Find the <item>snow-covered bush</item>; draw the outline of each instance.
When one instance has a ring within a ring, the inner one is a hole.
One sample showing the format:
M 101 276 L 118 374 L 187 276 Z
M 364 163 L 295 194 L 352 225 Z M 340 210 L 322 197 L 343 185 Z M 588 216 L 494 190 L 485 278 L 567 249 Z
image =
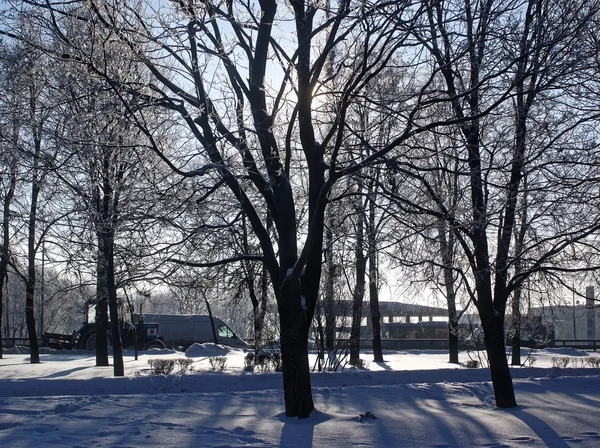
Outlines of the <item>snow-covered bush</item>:
M 264 372 L 267 371 L 282 371 L 282 366 L 281 355 L 276 352 L 267 352 L 261 351 L 256 354 L 254 353 L 248 353 L 245 358 L 245 365 L 244 369 L 248 371 L 253 371 L 257 368 Z
M 188 370 L 192 371 L 193 370 L 193 366 L 192 365 L 194 361 L 193 359 L 187 358 L 179 358 L 177 359 L 176 360 L 176 365 L 178 366 L 180 373 L 184 373 L 188 371 Z
M 175 359 L 149 359 L 148 363 L 153 374 L 162 375 L 168 375 L 173 369 L 175 365 Z
M 147 361 L 150 366 L 151 372 L 158 375 L 169 375 L 177 365 L 180 373 L 184 373 L 190 370 L 194 370 L 191 366 L 195 360 L 187 358 L 179 358 L 175 359 L 171 358 L 167 359 L 163 358 L 161 359 L 151 359 Z
M 600 368 L 600 357 L 597 357 L 589 356 L 583 359 L 585 360 L 585 361 L 588 366 L 592 368 Z
M 568 366 L 572 358 L 568 357 L 564 356 L 565 357 L 552 357 L 551 361 L 552 363 L 552 367 L 560 368 L 564 368 Z

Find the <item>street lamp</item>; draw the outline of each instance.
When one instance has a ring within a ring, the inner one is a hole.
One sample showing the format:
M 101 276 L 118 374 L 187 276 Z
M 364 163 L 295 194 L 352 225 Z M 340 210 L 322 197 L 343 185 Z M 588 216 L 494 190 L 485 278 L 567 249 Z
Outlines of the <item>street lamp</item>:
M 579 302 L 580 301 L 576 301 L 575 298 L 575 291 L 573 288 L 573 304 L 572 308 L 573 320 L 573 339 L 576 340 L 577 340 L 576 326 L 576 303 L 578 306 Z

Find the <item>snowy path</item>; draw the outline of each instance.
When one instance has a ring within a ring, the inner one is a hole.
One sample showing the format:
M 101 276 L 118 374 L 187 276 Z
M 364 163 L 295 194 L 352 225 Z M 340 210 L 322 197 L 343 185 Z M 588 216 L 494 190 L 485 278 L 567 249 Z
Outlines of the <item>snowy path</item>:
M 556 369 L 544 368 L 515 370 L 515 386 L 519 408 L 507 411 L 496 409 L 493 403 L 493 392 L 484 369 L 430 370 L 423 372 L 390 371 L 350 372 L 313 375 L 315 404 L 318 410 L 305 420 L 291 419 L 282 416 L 283 402 L 279 374 L 245 374 L 229 372 L 207 372 L 169 377 L 139 376 L 117 379 L 103 378 L 69 379 L 68 362 L 62 367 L 64 374 L 46 380 L 6 378 L 3 373 L 9 361 L 0 359 L 0 447 L 7 447 L 244 447 L 438 447 L 600 447 L 600 371 L 596 369 Z M 370 410 L 377 418 L 360 421 L 358 415 Z M 70 383 L 73 393 L 61 395 Z M 29 386 L 32 396 L 23 396 Z

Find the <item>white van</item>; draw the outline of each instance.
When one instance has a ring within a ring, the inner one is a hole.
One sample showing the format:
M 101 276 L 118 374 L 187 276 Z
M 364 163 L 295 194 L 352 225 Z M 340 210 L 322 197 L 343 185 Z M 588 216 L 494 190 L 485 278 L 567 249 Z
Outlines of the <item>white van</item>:
M 212 323 L 209 315 L 186 315 L 164 314 L 143 314 L 143 320 L 144 324 L 154 324 L 158 325 L 157 333 L 167 347 L 173 347 L 182 346 L 185 350 L 194 343 L 198 343 L 215 342 L 214 335 L 216 333 L 218 344 L 239 348 L 248 348 L 248 344 L 236 335 L 228 326 L 225 322 L 216 317 L 212 317 Z M 134 315 L 136 325 L 139 320 L 139 315 Z M 214 333 L 213 332 L 213 322 L 214 324 Z

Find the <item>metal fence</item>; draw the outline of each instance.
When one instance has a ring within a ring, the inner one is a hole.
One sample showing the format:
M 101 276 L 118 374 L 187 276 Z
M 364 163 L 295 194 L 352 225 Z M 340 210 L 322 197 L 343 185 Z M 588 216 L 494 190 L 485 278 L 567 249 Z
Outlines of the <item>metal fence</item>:
M 30 346 L 29 339 L 30 338 L 11 338 L 3 337 L 2 340 L 2 347 L 5 348 L 11 348 L 17 346 L 21 346 L 28 347 Z M 38 338 L 38 345 L 42 346 L 41 345 L 41 339 Z
M 553 347 L 567 347 L 583 349 L 592 349 L 595 351 L 600 348 L 600 340 L 596 339 L 597 340 L 565 339 L 555 339 L 554 342 Z

